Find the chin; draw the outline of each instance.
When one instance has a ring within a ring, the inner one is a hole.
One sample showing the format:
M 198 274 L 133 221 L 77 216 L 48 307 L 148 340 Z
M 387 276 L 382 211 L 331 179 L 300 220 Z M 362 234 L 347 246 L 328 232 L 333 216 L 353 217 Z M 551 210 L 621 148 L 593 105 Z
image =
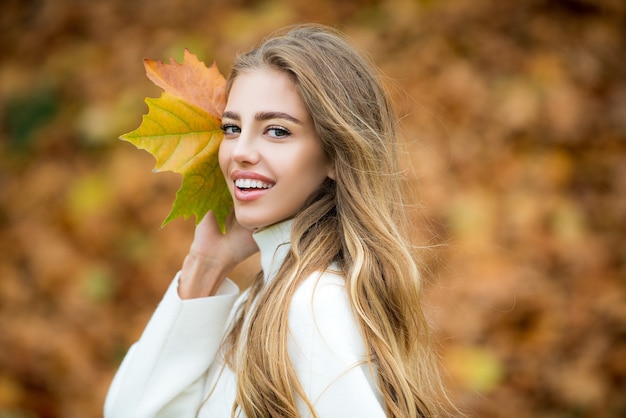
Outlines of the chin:
M 247 215 L 242 213 L 238 213 L 235 210 L 235 215 L 238 223 L 242 226 L 248 229 L 254 230 L 258 230 L 263 228 L 270 225 L 262 219 L 252 216 L 245 216 Z
M 283 221 L 283 219 L 275 219 L 252 217 L 246 217 L 245 215 L 241 215 L 241 216 L 236 213 L 235 215 L 239 224 L 246 228 L 254 231 L 258 231 L 279 223 Z
M 246 220 L 247 219 L 241 219 L 237 218 L 237 222 L 243 227 L 247 229 L 253 230 L 257 230 L 261 228 L 262 228 L 262 226 L 255 222 L 251 222 Z

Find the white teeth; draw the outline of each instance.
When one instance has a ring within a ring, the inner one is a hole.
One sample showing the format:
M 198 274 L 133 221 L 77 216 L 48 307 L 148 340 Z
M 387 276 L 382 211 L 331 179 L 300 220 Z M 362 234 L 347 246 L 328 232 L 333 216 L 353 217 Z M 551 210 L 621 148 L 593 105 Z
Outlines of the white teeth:
M 273 187 L 269 184 L 263 182 L 259 180 L 243 179 L 237 179 L 235 182 L 235 186 L 239 188 L 246 189 L 252 189 L 250 188 L 259 189 L 267 189 Z

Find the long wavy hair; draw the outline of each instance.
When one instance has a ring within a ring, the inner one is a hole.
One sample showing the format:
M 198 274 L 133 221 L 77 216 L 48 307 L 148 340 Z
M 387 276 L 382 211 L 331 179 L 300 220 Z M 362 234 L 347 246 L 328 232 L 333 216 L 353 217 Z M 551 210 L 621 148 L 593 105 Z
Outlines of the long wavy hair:
M 420 278 L 412 248 L 404 233 L 409 232 L 396 141 L 396 117 L 375 67 L 337 32 L 327 27 L 305 25 L 290 28 L 287 32 L 269 38 L 255 49 L 237 57 L 227 83 L 227 90 L 239 74 L 260 69 L 277 69 L 290 75 L 313 121 L 324 151 L 335 167 L 335 180 L 327 179 L 295 218 L 292 231 L 291 248 L 275 280 L 266 286 L 260 275 L 251 285 L 247 302 L 243 304 L 225 342 L 227 364 L 237 372 L 237 397 L 231 414 L 235 417 L 241 410 L 248 417 L 299 417 L 295 401 L 300 399 L 316 417 L 314 407 L 302 389 L 289 358 L 287 344 L 289 303 L 298 286 L 313 272 L 325 270 L 333 261 L 340 266 L 345 277 L 347 291 L 369 354 L 371 369 L 376 375 L 388 417 L 436 417 L 446 415 L 448 402 L 444 392 L 431 344 L 428 328 L 420 303 Z

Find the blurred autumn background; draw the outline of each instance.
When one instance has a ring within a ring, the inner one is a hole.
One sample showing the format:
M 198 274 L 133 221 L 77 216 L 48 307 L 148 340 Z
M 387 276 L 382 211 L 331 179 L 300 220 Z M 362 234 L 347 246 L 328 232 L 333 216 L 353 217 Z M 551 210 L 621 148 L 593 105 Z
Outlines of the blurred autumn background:
M 336 26 L 372 56 L 392 82 L 394 100 L 401 114 L 421 210 L 415 229 L 431 249 L 425 251 L 428 315 L 437 326 L 436 333 L 454 400 L 474 417 L 626 417 L 626 3 L 622 0 L 358 0 L 234 1 L 154 0 L 3 0 L 0 10 L 0 418 L 80 418 L 100 416 L 106 390 L 127 348 L 138 336 L 183 259 L 191 239 L 193 221 L 177 220 L 160 230 L 182 178 L 172 173 L 152 174 L 153 158 L 116 137 L 138 127 L 147 108 L 142 99 L 161 93 L 145 76 L 142 58 L 181 60 L 185 47 L 209 64 L 213 59 L 226 75 L 235 53 L 248 48 L 275 29 L 298 22 L 313 21 Z M 255 260 L 234 274 L 242 281 Z

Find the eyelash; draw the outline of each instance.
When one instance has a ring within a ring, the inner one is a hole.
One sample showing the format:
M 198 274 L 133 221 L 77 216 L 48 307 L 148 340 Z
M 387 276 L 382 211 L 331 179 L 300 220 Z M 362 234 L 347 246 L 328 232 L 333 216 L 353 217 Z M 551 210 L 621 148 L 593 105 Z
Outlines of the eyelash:
M 281 126 L 276 125 L 274 126 L 270 126 L 265 129 L 264 134 L 267 134 L 273 138 L 281 139 L 290 136 L 291 132 L 287 129 Z M 241 130 L 238 126 L 231 124 L 223 124 L 220 128 L 223 132 L 225 136 L 230 136 L 235 135 L 241 132 Z M 274 131 L 273 135 L 268 134 L 272 131 Z M 236 132 L 232 132 L 232 130 L 237 130 Z M 278 131 L 281 134 L 277 134 Z
M 239 129 L 240 132 L 240 130 L 238 126 L 231 124 L 224 124 L 220 127 L 224 134 L 226 136 L 235 134 L 235 132 L 227 132 L 230 130 L 234 128 L 235 129 Z
M 265 133 L 269 133 L 271 131 L 281 132 L 283 134 L 278 136 L 276 135 L 270 135 L 271 137 L 276 138 L 282 138 L 287 137 L 291 135 L 291 132 L 287 129 L 281 126 L 269 126 L 265 131 Z

